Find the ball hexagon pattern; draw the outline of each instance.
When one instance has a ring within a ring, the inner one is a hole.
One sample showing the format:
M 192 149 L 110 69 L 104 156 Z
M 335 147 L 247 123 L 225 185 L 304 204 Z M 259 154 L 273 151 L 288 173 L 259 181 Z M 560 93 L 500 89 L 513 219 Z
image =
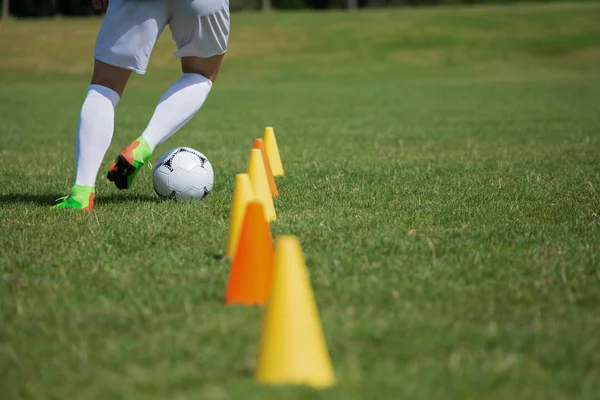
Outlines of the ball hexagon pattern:
M 195 200 L 201 200 L 209 194 L 212 189 L 214 177 L 212 166 L 209 161 L 203 154 L 196 150 L 186 147 L 179 147 L 170 150 L 162 155 L 156 164 L 153 171 L 153 184 L 155 191 L 160 198 L 164 200 L 188 201 Z

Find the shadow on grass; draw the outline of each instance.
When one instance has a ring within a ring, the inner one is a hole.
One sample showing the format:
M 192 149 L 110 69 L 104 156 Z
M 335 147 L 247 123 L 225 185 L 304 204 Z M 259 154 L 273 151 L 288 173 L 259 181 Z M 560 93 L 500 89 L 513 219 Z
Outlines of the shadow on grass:
M 105 204 L 114 203 L 119 203 L 142 202 L 149 202 L 156 203 L 160 201 L 158 197 L 154 196 L 139 194 L 135 194 L 119 193 L 117 194 L 112 194 L 105 196 L 99 196 L 96 198 L 96 202 Z
M 65 195 L 57 194 L 50 195 L 46 194 L 29 194 L 9 193 L 9 194 L 0 194 L 0 205 L 15 204 L 22 204 L 31 203 L 43 206 L 51 206 L 58 203 L 56 200 Z M 98 196 L 96 199 L 96 203 L 109 204 L 120 203 L 143 202 L 159 202 L 158 198 L 153 196 L 136 194 L 112 194 L 105 196 Z
M 29 194 L 9 193 L 0 195 L 0 205 L 13 204 L 19 204 L 32 203 L 40 205 L 49 206 L 55 204 L 57 199 L 62 196 L 59 194 L 52 195 L 44 194 Z

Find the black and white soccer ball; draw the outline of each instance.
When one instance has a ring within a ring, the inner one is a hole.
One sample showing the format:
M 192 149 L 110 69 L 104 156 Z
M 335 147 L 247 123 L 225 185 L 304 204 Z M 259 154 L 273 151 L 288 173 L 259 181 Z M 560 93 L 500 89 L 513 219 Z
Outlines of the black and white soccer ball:
M 164 200 L 188 201 L 195 200 L 200 200 L 207 196 L 212 189 L 214 178 L 214 173 L 210 162 L 203 154 L 196 150 L 186 147 L 179 147 L 170 150 L 161 156 L 154 168 L 153 173 L 153 184 L 155 191 L 160 198 Z

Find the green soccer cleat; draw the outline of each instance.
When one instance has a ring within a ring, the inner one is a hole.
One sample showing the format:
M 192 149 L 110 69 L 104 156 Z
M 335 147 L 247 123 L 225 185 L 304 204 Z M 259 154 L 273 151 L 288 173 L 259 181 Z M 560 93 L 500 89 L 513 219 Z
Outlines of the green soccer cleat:
M 95 186 L 85 186 L 76 184 L 72 187 L 70 195 L 57 200 L 63 200 L 59 203 L 52 207 L 52 209 L 72 209 L 84 211 L 91 211 L 94 205 L 95 195 Z
M 107 180 L 114 182 L 115 186 L 120 190 L 130 188 L 141 167 L 149 160 L 152 154 L 152 151 L 144 138 L 141 136 L 133 142 L 121 152 L 109 169 L 107 176 Z

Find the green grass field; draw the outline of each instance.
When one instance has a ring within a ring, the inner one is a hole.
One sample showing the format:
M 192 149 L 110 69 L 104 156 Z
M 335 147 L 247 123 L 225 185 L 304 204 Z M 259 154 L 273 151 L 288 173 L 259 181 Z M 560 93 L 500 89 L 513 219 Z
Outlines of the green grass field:
M 119 192 L 103 178 L 115 155 L 143 130 L 161 93 L 180 75 L 168 31 L 157 46 L 147 76 L 134 76 L 117 110 L 116 131 L 98 180 L 96 209 L 90 214 L 49 211 L 54 199 L 66 194 L 74 178 L 75 128 L 90 74 L 94 40 L 101 19 L 1 22 L 0 32 L 0 398 L 109 399 L 451 399 L 598 399 L 600 392 L 600 2 L 525 6 L 384 10 L 355 13 L 285 13 L 233 15 L 230 49 L 221 75 L 202 111 L 179 133 L 157 149 L 153 161 L 173 146 L 193 146 L 207 155 L 216 170 L 214 192 L 200 204 L 159 203 L 153 191 L 150 171 L 143 171 L 131 191 Z M 230 264 L 223 260 L 234 175 L 245 171 L 250 147 L 265 125 L 275 126 L 286 174 L 279 182 L 278 221 L 272 225 L 273 235 L 294 234 L 301 240 L 339 384 L 323 393 L 301 388 L 258 386 L 252 378 L 262 311 L 257 308 L 226 308 L 221 304 Z

